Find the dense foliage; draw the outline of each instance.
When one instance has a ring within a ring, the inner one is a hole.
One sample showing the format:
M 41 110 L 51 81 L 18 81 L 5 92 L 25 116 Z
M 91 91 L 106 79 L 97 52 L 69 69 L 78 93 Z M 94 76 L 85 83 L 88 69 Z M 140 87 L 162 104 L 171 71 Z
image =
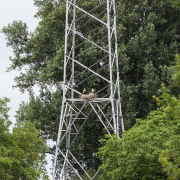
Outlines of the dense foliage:
M 179 114 L 180 104 L 180 100 L 172 97 L 167 93 L 165 88 L 163 87 L 164 92 L 160 99 L 158 99 L 159 103 L 167 104 L 167 107 L 162 107 L 149 113 L 147 119 L 141 120 L 139 119 L 134 127 L 132 128 L 123 135 L 122 139 L 119 139 L 116 135 L 112 136 L 107 136 L 107 139 L 101 140 L 102 143 L 105 143 L 105 146 L 101 148 L 98 154 L 102 161 L 102 165 L 100 166 L 99 171 L 102 179 L 108 179 L 112 180 L 123 179 L 133 180 L 140 179 L 154 179 L 161 180 L 166 179 L 168 174 L 172 177 L 177 177 L 173 179 L 178 179 L 179 175 L 179 149 L 178 140 L 180 136 L 180 119 Z M 168 143 L 168 149 L 166 149 L 166 141 L 173 140 Z M 159 163 L 158 158 L 161 153 L 160 159 L 161 164 Z M 162 165 L 165 167 L 165 171 L 163 170 Z
M 162 151 L 159 157 L 159 161 L 161 162 L 165 172 L 167 173 L 169 180 L 176 180 L 180 179 L 180 169 L 179 165 L 180 161 L 180 143 L 179 136 L 178 138 L 171 140 L 166 143 L 166 149 Z
M 178 42 L 179 28 L 179 20 L 180 12 L 177 8 L 173 8 L 170 1 L 167 0 L 163 1 L 146 0 L 138 1 L 130 1 L 120 0 L 117 7 L 119 43 L 119 59 L 121 74 L 120 73 L 121 83 L 122 107 L 126 126 L 126 130 L 135 123 L 135 118 L 142 118 L 146 117 L 147 113 L 156 108 L 156 104 L 151 97 L 155 94 L 158 95 L 158 90 L 162 81 L 170 89 L 172 93 L 177 95 L 178 92 L 173 85 L 171 78 L 173 71 L 172 65 L 174 64 L 174 56 L 179 48 Z M 131 123 L 128 126 L 127 123 Z
M 174 55 L 179 49 L 179 41 L 180 11 L 176 7 L 172 7 L 170 1 L 142 0 L 136 1 L 128 0 L 116 0 L 117 26 L 119 49 L 119 63 L 121 91 L 123 113 L 126 131 L 135 124 L 137 118 L 146 118 L 147 113 L 156 108 L 156 102 L 151 98 L 153 94 L 158 95 L 158 90 L 162 81 L 170 90 L 170 94 L 177 95 L 179 90 L 173 83 L 171 77 L 175 69 L 171 67 L 174 63 Z M 58 129 L 59 113 L 61 106 L 62 93 L 60 83 L 62 81 L 64 52 L 65 8 L 65 0 L 34 0 L 35 5 L 39 8 L 35 16 L 40 19 L 39 24 L 34 32 L 30 33 L 25 22 L 15 21 L 2 29 L 7 38 L 7 45 L 12 47 L 14 52 L 14 57 L 9 58 L 12 62 L 8 70 L 24 70 L 19 77 L 15 77 L 16 85 L 23 93 L 26 89 L 32 94 L 33 90 L 33 86 L 38 85 L 42 91 L 38 99 L 32 96 L 28 104 L 21 104 L 17 116 L 17 120 L 21 122 L 29 120 L 35 123 L 37 128 L 41 130 L 43 138 L 56 140 Z M 93 167 L 96 169 L 100 162 L 98 158 L 91 155 L 98 151 L 99 146 L 98 139 L 102 138 L 103 134 L 103 127 L 100 122 L 92 120 L 87 123 L 82 132 L 79 140 L 80 144 L 75 152 L 80 152 L 77 159 L 84 159 L 84 164 L 88 164 L 88 167 Z M 102 55 L 98 53 L 97 49 L 93 49 L 89 52 L 83 54 L 80 59 L 84 64 L 88 66 L 90 60 L 94 62 Z M 101 27 L 98 22 L 94 22 L 82 27 L 81 32 L 84 36 L 88 37 L 92 34 L 91 30 L 98 32 Z M 81 91 L 84 87 L 95 87 L 96 91 L 102 85 L 103 81 L 99 81 L 95 78 L 94 81 L 87 81 L 82 85 L 78 86 Z M 90 1 L 79 1 L 81 7 L 89 11 L 102 1 L 92 0 Z M 76 51 L 80 52 L 86 48 L 86 42 L 83 48 Z M 80 27 L 84 22 L 80 22 L 76 25 Z M 54 86 L 55 90 L 51 91 L 49 87 Z M 97 9 L 97 14 L 101 12 L 101 9 Z M 77 72 L 82 69 L 76 69 Z M 54 149 L 50 150 L 54 153 Z
M 4 99 L 0 99 L 0 179 L 4 180 L 19 179 L 33 180 L 42 178 L 44 179 L 48 179 L 47 173 L 45 172 L 44 167 L 45 156 L 44 154 L 48 149 L 43 140 L 39 137 L 40 135 L 39 131 L 35 127 L 32 123 L 27 121 L 22 123 L 17 123 L 13 129 L 11 134 L 10 130 L 9 132 L 9 127 L 11 123 L 7 116 L 8 111 L 7 102 L 10 101 L 6 98 L 2 98 Z
M 162 151 L 159 157 L 159 161 L 160 161 L 163 167 L 165 172 L 167 173 L 169 180 L 175 180 L 180 178 L 180 170 L 179 166 L 180 162 L 180 142 L 179 138 L 175 138 L 175 139 L 170 138 L 165 144 L 166 145 L 166 149 Z M 161 100 L 160 100 L 161 99 L 157 99 L 160 104 L 163 104 L 164 102 L 162 99 L 166 99 L 165 101 L 166 103 L 168 98 L 169 103 L 170 101 L 172 106 L 174 111 L 173 114 L 178 120 L 179 116 L 179 110 L 177 104 L 177 103 L 174 98 L 173 100 L 166 92 L 163 97 Z M 176 84 L 179 86 L 180 86 L 180 57 L 177 53 L 175 58 L 176 62 L 176 65 L 174 66 L 175 70 L 176 70 L 174 75 L 173 76 L 174 79 Z M 178 124 L 178 131 L 180 130 Z

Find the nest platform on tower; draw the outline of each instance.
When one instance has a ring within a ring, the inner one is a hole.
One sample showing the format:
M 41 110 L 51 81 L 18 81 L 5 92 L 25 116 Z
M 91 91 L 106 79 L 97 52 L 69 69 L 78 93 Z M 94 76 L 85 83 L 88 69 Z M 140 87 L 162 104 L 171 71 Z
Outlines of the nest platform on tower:
M 98 97 L 97 93 L 94 92 L 96 91 L 92 88 L 91 92 L 92 90 L 92 92 L 88 94 L 85 94 L 85 91 L 87 90 L 84 89 L 82 94 L 79 95 L 79 98 L 83 100 L 90 100 Z

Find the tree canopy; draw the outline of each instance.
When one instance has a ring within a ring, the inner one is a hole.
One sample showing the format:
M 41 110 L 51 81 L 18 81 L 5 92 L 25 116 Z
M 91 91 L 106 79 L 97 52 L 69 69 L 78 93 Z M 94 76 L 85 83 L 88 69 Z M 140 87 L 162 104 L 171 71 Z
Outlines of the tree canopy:
M 28 121 L 21 123 L 17 123 L 13 128 L 12 133 L 8 130 L 11 123 L 8 117 L 8 112 L 9 108 L 7 106 L 7 102 L 10 100 L 6 98 L 1 98 L 0 101 L 0 179 L 5 180 L 22 179 L 33 180 L 42 178 L 44 179 L 48 179 L 48 176 L 44 169 L 45 153 L 49 150 L 44 142 L 40 137 L 40 132 L 35 128 L 34 124 Z
M 180 100 L 172 97 L 167 93 L 165 87 L 163 87 L 163 94 L 159 100 L 159 102 L 167 105 L 166 107 L 162 107 L 149 113 L 146 119 L 138 119 L 134 127 L 128 131 L 124 133 L 123 137 L 120 140 L 116 135 L 112 136 L 107 136 L 107 139 L 102 139 L 100 143 L 105 143 L 104 147 L 100 148 L 100 151 L 96 154 L 102 159 L 102 165 L 98 168 L 102 179 L 109 179 L 113 180 L 120 179 L 133 179 L 131 180 L 140 179 L 155 179 L 159 180 L 166 179 L 168 174 L 172 177 L 179 177 L 179 171 L 178 167 L 179 159 L 178 157 L 179 153 L 179 147 L 177 139 L 179 139 L 180 135 L 180 121 L 179 114 L 180 104 Z M 161 161 L 165 168 L 165 172 L 160 163 Z M 168 149 L 166 149 L 166 142 L 170 141 L 168 144 Z M 157 160 L 160 154 L 160 162 Z M 175 139 L 171 141 L 171 139 Z
M 180 137 L 176 138 L 167 142 L 166 143 L 166 149 L 162 151 L 159 157 L 159 161 L 161 162 L 165 172 L 167 173 L 169 180 L 178 180 L 180 177 L 180 170 L 179 166 L 180 160 L 180 142 L 179 138 Z

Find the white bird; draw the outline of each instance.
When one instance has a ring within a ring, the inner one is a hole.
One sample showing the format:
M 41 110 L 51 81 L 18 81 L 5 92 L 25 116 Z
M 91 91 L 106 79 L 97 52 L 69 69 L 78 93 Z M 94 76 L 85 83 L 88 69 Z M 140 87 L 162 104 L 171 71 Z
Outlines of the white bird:
M 84 87 L 83 93 L 84 95 L 86 91 Z
M 85 88 L 84 87 L 83 93 L 79 95 L 79 98 L 85 100 L 89 99 L 88 98 L 88 95 L 84 93 L 86 92 Z
M 94 91 L 93 87 L 91 91 L 93 92 L 89 94 L 89 99 L 93 99 L 98 97 L 97 93 L 95 93 L 95 89 Z

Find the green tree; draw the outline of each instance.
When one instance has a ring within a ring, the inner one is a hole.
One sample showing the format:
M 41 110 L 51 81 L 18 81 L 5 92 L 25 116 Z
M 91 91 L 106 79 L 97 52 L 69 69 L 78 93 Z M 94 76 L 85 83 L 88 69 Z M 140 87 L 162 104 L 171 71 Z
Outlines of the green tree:
M 173 2 L 172 0 L 173 6 L 178 7 L 180 7 L 180 1 L 178 0 L 174 0 Z
M 180 177 L 180 170 L 179 166 L 180 162 L 180 148 L 179 144 L 180 144 L 179 138 L 175 138 L 166 142 L 166 149 L 160 152 L 159 161 L 160 161 L 164 169 L 164 173 L 165 171 L 168 176 L 168 179 L 171 180 L 178 180 Z M 157 99 L 160 104 L 164 104 L 164 102 L 171 102 L 172 109 L 170 110 L 173 111 L 173 116 L 174 114 L 175 118 L 179 118 L 179 110 L 177 107 L 177 102 L 172 99 L 168 93 L 164 93 L 161 99 Z M 177 53 L 175 59 L 176 60 L 176 64 L 174 67 L 176 71 L 173 77 L 177 85 L 180 86 L 180 57 Z M 177 131 L 178 133 L 180 130 L 180 124 L 178 124 Z
M 168 103 L 168 104 L 172 104 L 165 107 L 163 107 L 149 113 L 146 120 L 138 120 L 134 127 L 128 131 L 124 133 L 123 137 L 120 140 L 116 135 L 112 136 L 107 136 L 107 139 L 100 140 L 102 144 L 103 142 L 105 146 L 102 147 L 97 154 L 102 159 L 102 165 L 98 168 L 102 179 L 112 179 L 110 180 L 123 179 L 133 180 L 140 179 L 155 179 L 162 180 L 167 178 L 167 176 L 158 160 L 159 154 L 166 148 L 165 144 L 168 140 L 180 137 L 180 133 L 179 128 L 180 122 L 179 113 L 180 101 L 175 98 L 170 98 Z M 166 93 L 166 97 L 169 97 Z
M 41 136 L 45 141 L 49 139 L 56 141 L 58 128 L 60 128 L 56 125 L 59 123 L 59 114 L 61 103 L 61 101 L 58 102 L 57 99 L 61 94 L 59 90 L 57 93 L 54 93 L 46 92 L 46 95 L 42 92 L 39 97 L 35 97 L 32 95 L 30 96 L 29 101 L 28 103 L 23 102 L 21 103 L 18 111 L 16 111 L 16 115 L 15 116 L 18 122 L 24 122 L 29 120 L 30 121 L 34 123 L 36 128 L 41 130 Z
M 45 157 L 44 153 L 48 151 L 48 149 L 43 140 L 39 137 L 40 133 L 31 122 L 27 121 L 22 123 L 17 123 L 13 128 L 12 134 L 9 131 L 9 127 L 11 123 L 9 119 L 7 114 L 9 109 L 7 106 L 7 102 L 10 100 L 6 98 L 1 98 L 0 101 L 0 179 L 5 180 L 23 179 L 24 180 L 33 180 L 42 178 L 45 179 L 49 179 L 47 174 L 44 169 L 44 165 Z
M 176 54 L 175 58 L 176 62 L 176 63 L 174 67 L 175 68 L 175 72 L 173 76 L 173 78 L 175 82 L 179 87 L 180 85 L 180 58 L 179 54 Z
M 180 12 L 177 8 L 171 6 L 171 2 L 168 0 L 162 1 L 148 0 L 132 1 L 120 0 L 117 8 L 118 24 L 119 46 L 119 57 L 121 85 L 122 105 L 125 122 L 126 126 L 126 130 L 135 124 L 135 118 L 144 118 L 152 110 L 157 108 L 155 101 L 151 98 L 154 94 L 158 96 L 157 91 L 160 87 L 161 82 L 164 82 L 167 88 L 171 90 L 170 94 L 178 95 L 179 90 L 175 87 L 171 78 L 173 71 L 172 65 L 174 64 L 174 55 L 178 50 L 179 46 L 178 44 L 179 40 L 177 39 L 179 32 L 178 33 Z
M 166 149 L 162 151 L 159 157 L 159 161 L 161 162 L 165 172 L 167 173 L 168 177 L 169 180 L 176 180 L 180 179 L 180 170 L 179 166 L 180 162 L 180 142 L 179 138 L 177 138 L 167 142 L 166 145 Z
M 164 82 L 166 86 L 171 90 L 170 93 L 177 95 L 178 93 L 177 87 L 175 87 L 171 78 L 174 70 L 171 66 L 174 62 L 173 57 L 178 50 L 179 46 L 179 36 L 180 13 L 177 8 L 171 6 L 171 2 L 167 0 L 163 1 L 147 0 L 134 1 L 128 0 L 116 0 L 117 20 L 117 25 L 119 49 L 119 62 L 122 103 L 123 112 L 126 130 L 133 126 L 136 118 L 145 118 L 148 112 L 149 112 L 157 107 L 155 101 L 151 99 L 152 94 L 158 96 L 157 91 L 160 87 L 161 82 Z M 25 22 L 15 21 L 2 29 L 7 38 L 7 45 L 12 47 L 14 52 L 14 57 L 10 58 L 12 63 L 8 70 L 20 70 L 26 67 L 26 71 L 20 74 L 20 76 L 15 78 L 16 85 L 22 92 L 27 90 L 31 93 L 34 85 L 40 86 L 42 92 L 38 100 L 31 99 L 30 103 L 25 105 L 21 105 L 16 119 L 22 121 L 29 118 L 32 122 L 36 121 L 36 128 L 42 130 L 45 138 L 56 140 L 58 128 L 59 114 L 58 110 L 61 106 L 61 95 L 62 97 L 60 82 L 63 78 L 64 41 L 65 19 L 65 0 L 61 1 L 49 0 L 34 0 L 35 5 L 39 8 L 35 16 L 40 19 L 39 25 L 34 32 L 30 33 Z M 94 121 L 93 116 L 87 125 L 86 123 L 79 140 L 80 143 L 79 148 L 78 160 L 84 158 L 84 163 L 89 167 L 97 168 L 100 162 L 97 157 L 92 158 L 92 154 L 96 153 L 100 145 L 97 140 L 102 138 L 103 134 L 103 127 L 99 121 Z M 75 50 L 81 54 L 79 61 L 88 66 L 92 63 L 96 62 L 99 57 L 103 57 L 103 54 L 99 54 L 98 50 L 94 47 L 84 52 L 89 45 L 87 41 L 82 47 Z M 98 22 L 92 21 L 81 27 L 84 23 L 89 21 L 88 16 L 84 16 L 82 21 L 77 21 L 77 28 L 80 28 L 82 34 L 86 37 L 90 37 L 94 32 L 98 32 L 102 28 Z M 98 90 L 104 83 L 101 79 L 92 79 L 79 85 L 80 92 L 85 87 L 89 88 L 94 87 Z M 102 1 L 92 0 L 90 1 L 80 1 L 78 5 L 89 12 Z M 106 2 L 102 7 L 95 9 L 94 13 L 98 15 L 106 5 Z M 57 87 L 55 93 L 50 93 L 48 89 L 50 85 Z M 97 36 L 97 41 L 101 39 L 104 35 L 103 33 Z M 107 76 L 108 68 L 102 71 L 103 75 Z M 77 80 L 78 82 L 84 79 L 83 73 Z M 33 105 L 32 117 L 26 113 L 30 112 Z M 100 68 L 98 65 L 92 70 L 96 71 Z M 83 70 L 76 68 L 76 73 L 80 72 Z M 104 15 L 99 17 L 105 21 Z M 35 110 L 36 102 L 39 110 Z M 49 114 L 40 112 L 41 109 L 44 112 L 49 112 Z M 70 72 L 66 71 L 68 77 Z M 24 118 L 21 115 L 21 110 L 23 113 Z M 83 15 L 79 12 L 78 16 Z

